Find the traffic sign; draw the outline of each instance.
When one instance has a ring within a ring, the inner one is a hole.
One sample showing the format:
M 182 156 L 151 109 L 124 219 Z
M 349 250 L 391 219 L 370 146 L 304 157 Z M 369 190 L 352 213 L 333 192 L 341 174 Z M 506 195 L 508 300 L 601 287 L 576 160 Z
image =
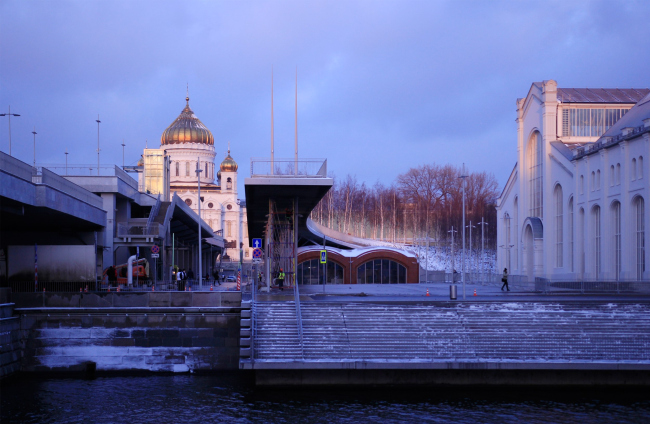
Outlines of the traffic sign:
M 160 250 L 158 245 L 153 245 L 151 248 L 151 252 L 154 254 L 158 254 Z
M 322 264 L 326 264 L 327 262 L 327 251 L 325 250 L 321 250 L 320 253 L 320 263 Z
M 262 248 L 262 239 L 260 238 L 254 238 L 253 241 L 253 248 Z
M 253 258 L 261 258 L 262 256 L 262 250 L 258 248 L 255 248 L 253 251 Z
M 153 258 L 159 258 L 159 254 L 157 253 L 152 253 L 151 256 Z

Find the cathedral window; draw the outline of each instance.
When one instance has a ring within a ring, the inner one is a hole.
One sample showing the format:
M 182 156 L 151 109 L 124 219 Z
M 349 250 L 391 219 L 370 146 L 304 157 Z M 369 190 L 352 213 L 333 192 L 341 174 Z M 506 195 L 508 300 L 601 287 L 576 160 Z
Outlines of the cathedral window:
M 188 177 L 190 176 L 190 163 L 188 162 L 185 163 L 186 167 L 185 165 L 186 171 L 185 176 Z
M 176 162 L 175 165 L 176 172 L 176 176 L 179 176 L 180 174 L 180 162 Z
M 192 200 L 188 198 L 188 199 L 185 200 L 185 203 L 189 206 L 193 205 L 192 204 Z
M 528 145 L 528 160 L 529 182 L 529 193 L 530 199 L 529 216 L 543 218 L 543 187 L 542 164 L 542 143 L 541 134 L 537 131 L 532 135 Z
M 212 202 L 210 202 L 209 204 L 208 202 L 208 207 L 210 208 L 214 208 L 212 207 L 214 206 Z
M 229 176 L 229 178 L 227 178 L 227 182 L 226 187 L 228 190 L 232 189 L 232 180 Z

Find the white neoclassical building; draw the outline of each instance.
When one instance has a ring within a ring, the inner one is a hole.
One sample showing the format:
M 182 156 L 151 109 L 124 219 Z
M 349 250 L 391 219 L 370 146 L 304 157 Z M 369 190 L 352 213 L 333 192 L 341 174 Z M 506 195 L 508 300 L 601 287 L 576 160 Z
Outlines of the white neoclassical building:
M 170 191 L 183 199 L 196 212 L 201 204 L 201 217 L 215 231 L 222 231 L 226 249 L 223 260 L 236 262 L 240 261 L 240 250 L 243 254 L 243 260 L 250 259 L 251 251 L 248 240 L 245 201 L 238 199 L 237 184 L 238 165 L 230 155 L 230 146 L 219 168 L 215 166 L 215 150 L 213 134 L 207 128 L 194 114 L 189 105 L 189 97 L 187 97 L 185 107 L 177 118 L 161 135 L 161 147 L 169 158 L 169 171 Z M 198 197 L 197 163 L 200 170 L 201 193 Z
M 536 276 L 555 280 L 650 280 L 650 249 L 647 249 L 650 217 L 645 205 L 650 198 L 649 172 L 650 144 L 650 89 L 581 89 L 559 88 L 554 80 L 532 83 L 527 97 L 517 100 L 517 162 L 497 202 L 498 269 L 507 268 L 512 275 L 521 275 L 532 281 Z

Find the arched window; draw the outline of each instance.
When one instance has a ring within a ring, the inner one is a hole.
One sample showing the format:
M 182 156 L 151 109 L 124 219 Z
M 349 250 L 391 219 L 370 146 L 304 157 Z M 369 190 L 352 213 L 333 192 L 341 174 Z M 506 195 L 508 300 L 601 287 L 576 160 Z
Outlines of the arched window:
M 531 137 L 528 144 L 528 161 L 529 183 L 529 191 L 530 201 L 529 216 L 543 218 L 543 186 L 542 163 L 542 144 L 541 135 L 537 130 Z
M 206 178 L 209 178 L 208 171 L 208 162 L 205 162 L 205 171 L 204 169 L 205 174 L 204 174 Z
M 232 180 L 229 176 L 227 179 L 226 188 L 228 189 L 232 189 Z
M 636 237 L 636 261 L 637 279 L 642 281 L 645 270 L 645 224 L 644 199 L 639 196 L 634 201 L 636 216 L 636 223 L 635 227 Z
M 188 177 L 190 176 L 190 163 L 188 162 L 186 162 L 186 167 L 185 167 L 186 169 L 185 176 Z
M 592 193 L 595 189 L 595 173 L 593 170 L 591 174 L 591 178 L 590 191 L 592 191 Z
M 579 190 L 580 188 L 580 194 L 584 194 L 584 175 L 580 175 L 580 185 Z
M 614 186 L 615 184 L 615 169 L 614 165 L 611 165 L 610 170 L 610 186 Z
M 631 179 L 633 182 L 636 178 L 637 170 L 637 163 L 636 158 L 633 158 L 632 160 L 631 167 L 631 171 L 630 176 L 631 174 Z
M 601 256 L 601 218 L 600 207 L 596 204 L 592 209 L 593 235 L 593 249 L 594 271 L 598 279 L 602 269 Z
M 641 155 L 638 160 L 638 179 L 642 179 L 643 177 L 643 158 Z
M 621 204 L 617 201 L 612 204 L 612 219 L 614 239 L 613 240 L 614 253 L 615 265 L 615 273 L 617 281 L 621 274 L 621 268 L 622 260 L 621 252 L 622 248 L 621 243 Z
M 616 168 L 616 185 L 620 185 L 621 177 L 621 168 L 620 163 L 617 163 Z
M 596 190 L 600 190 L 601 186 L 601 174 L 600 170 L 597 170 L 596 177 Z
M 323 268 L 323 264 L 320 264 L 320 259 L 311 259 L 298 264 L 297 270 L 298 284 L 311 284 L 316 285 L 323 284 L 323 276 L 326 276 L 326 284 L 343 284 L 343 267 L 337 263 L 329 260 L 327 262 L 325 271 Z
M 513 235 L 513 253 L 512 257 L 513 263 L 510 265 L 513 265 L 513 269 L 518 269 L 518 251 L 519 253 L 518 246 L 518 197 L 515 197 L 514 201 L 513 216 L 513 230 L 514 228 Z
M 570 244 L 569 259 L 569 267 L 571 272 L 574 272 L 574 212 L 573 197 L 571 197 L 569 201 L 569 235 L 570 241 L 569 239 Z
M 555 230 L 556 262 L 555 266 L 559 268 L 563 267 L 563 194 L 561 185 L 558 184 L 555 189 Z
M 507 211 L 504 215 L 505 233 L 505 242 L 506 264 L 507 269 L 511 269 L 511 252 L 510 254 L 511 246 L 511 219 Z
M 232 221 L 226 221 L 227 231 L 227 237 L 231 237 L 232 235 Z
M 180 162 L 176 162 L 175 165 L 176 176 L 179 176 L 180 174 Z
M 374 259 L 363 264 L 358 268 L 357 275 L 357 284 L 381 284 L 406 283 L 407 279 L 407 271 L 404 266 L 394 261 L 387 259 Z

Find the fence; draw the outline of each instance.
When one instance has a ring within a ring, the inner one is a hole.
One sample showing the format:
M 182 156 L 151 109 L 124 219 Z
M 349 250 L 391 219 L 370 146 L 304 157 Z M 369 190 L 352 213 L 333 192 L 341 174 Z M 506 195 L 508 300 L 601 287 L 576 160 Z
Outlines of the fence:
M 271 177 L 275 176 L 289 178 L 293 177 L 296 178 L 314 177 L 323 178 L 327 177 L 327 159 L 276 159 L 272 160 L 268 158 L 251 158 L 251 177 Z
M 548 294 L 569 293 L 619 293 L 650 294 L 650 281 L 630 280 L 599 280 L 595 281 L 583 280 L 554 280 L 546 278 L 535 277 L 535 291 Z
M 200 286 L 197 279 L 181 281 L 156 281 L 155 283 L 150 280 L 137 280 L 134 278 L 132 286 L 114 283 L 110 284 L 106 282 L 72 281 L 40 282 L 36 283 L 33 281 L 10 281 L 8 285 L 14 293 L 50 292 L 65 293 L 94 292 L 112 292 L 123 291 L 127 292 L 170 291 L 231 291 L 236 290 L 232 284 L 224 285 L 220 285 L 214 280 L 203 280 Z

